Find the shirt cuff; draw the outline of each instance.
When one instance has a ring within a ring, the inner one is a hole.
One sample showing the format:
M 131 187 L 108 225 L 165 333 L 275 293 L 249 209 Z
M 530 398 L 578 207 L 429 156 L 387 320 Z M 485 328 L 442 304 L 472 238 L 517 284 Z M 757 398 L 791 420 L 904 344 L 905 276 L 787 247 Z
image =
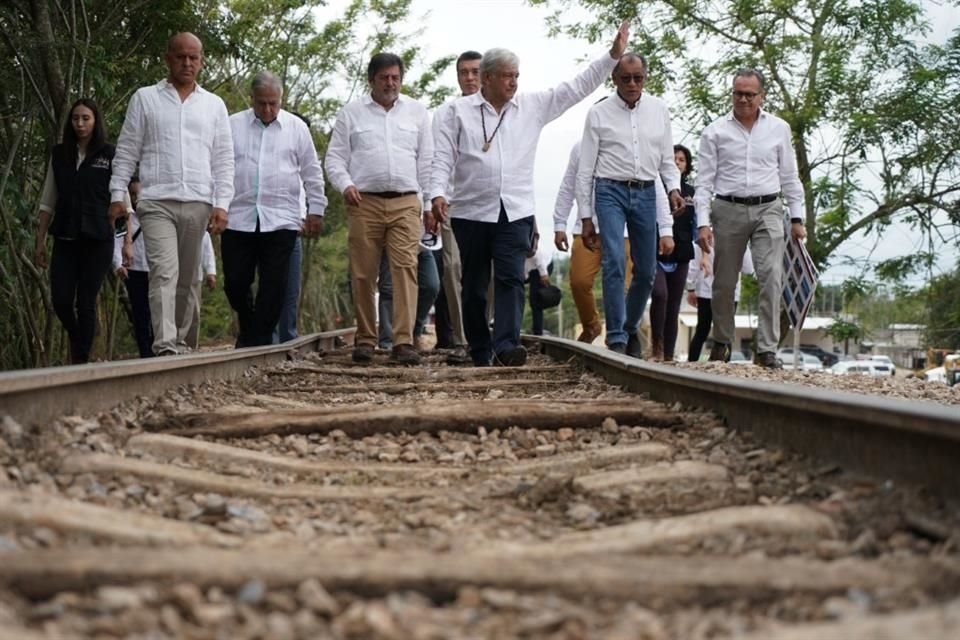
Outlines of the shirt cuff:
M 659 230 L 659 238 L 668 237 L 673 237 L 672 228 L 672 224 L 671 226 L 661 227 Z
M 554 232 L 566 232 L 566 224 L 563 224 L 555 223 L 554 228 Z
M 225 211 L 229 211 L 229 206 L 231 202 L 230 200 L 220 200 L 215 197 L 211 207 L 216 208 L 222 209 Z
M 111 193 L 111 204 L 117 202 L 123 202 L 126 191 L 124 190 L 112 190 Z

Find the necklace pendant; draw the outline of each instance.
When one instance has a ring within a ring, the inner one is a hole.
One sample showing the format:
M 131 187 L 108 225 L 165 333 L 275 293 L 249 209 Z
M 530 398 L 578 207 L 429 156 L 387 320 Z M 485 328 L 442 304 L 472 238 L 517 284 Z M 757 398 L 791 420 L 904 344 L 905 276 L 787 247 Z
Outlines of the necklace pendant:
M 485 142 L 482 147 L 482 152 L 486 153 L 485 152 L 489 151 L 490 147 L 490 143 L 489 142 Z

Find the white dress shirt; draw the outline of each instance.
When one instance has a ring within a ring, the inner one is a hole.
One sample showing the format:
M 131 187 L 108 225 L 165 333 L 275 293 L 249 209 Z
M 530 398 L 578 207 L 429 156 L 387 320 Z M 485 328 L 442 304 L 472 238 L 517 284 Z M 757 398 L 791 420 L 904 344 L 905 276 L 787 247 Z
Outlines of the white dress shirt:
M 368 94 L 349 103 L 338 114 L 329 143 L 325 161 L 328 177 L 332 185 L 341 193 L 352 185 L 362 192 L 415 192 L 425 199 L 424 208 L 429 210 L 429 203 L 425 198 L 428 175 L 433 154 L 433 140 L 429 115 L 425 107 L 414 99 L 400 94 L 390 110 L 385 109 Z
M 134 210 L 130 209 L 127 221 L 127 233 L 132 240 L 133 255 L 131 263 L 127 266 L 128 270 L 149 272 L 149 267 L 146 258 L 143 234 L 142 232 L 137 235 L 140 226 L 139 219 Z M 113 270 L 115 271 L 122 266 L 122 249 L 125 237 L 121 236 L 115 238 L 113 258 Z
M 687 276 L 686 289 L 694 292 L 698 298 L 712 299 L 712 287 L 714 279 L 713 266 L 715 255 L 715 250 L 706 255 L 709 266 L 709 272 L 704 271 L 701 266 L 703 254 L 698 244 L 694 242 L 694 258 L 690 262 Z M 752 254 L 748 244 L 744 254 L 741 266 L 741 274 L 752 275 L 755 271 L 752 259 Z M 738 277 L 735 289 L 734 298 L 735 302 L 739 301 L 741 290 L 741 278 Z
M 617 93 L 591 107 L 586 119 L 581 146 L 580 162 L 576 180 L 576 195 L 581 219 L 595 216 L 594 197 L 594 179 L 601 178 L 622 181 L 640 180 L 644 181 L 653 180 L 656 184 L 649 188 L 657 188 L 657 220 L 660 237 L 672 236 L 672 219 L 666 197 L 659 185 L 661 178 L 669 191 L 680 189 L 680 175 L 675 163 L 669 110 L 663 100 L 644 93 L 632 109 Z
M 524 275 L 529 274 L 530 271 L 537 270 L 540 276 L 545 276 L 549 275 L 549 266 L 553 258 L 553 250 L 552 245 L 545 243 L 540 243 L 534 256 L 525 259 L 525 268 Z
M 804 193 L 799 179 L 795 153 L 792 146 L 790 125 L 782 119 L 761 109 L 757 120 L 751 130 L 747 130 L 734 116 L 732 112 L 712 122 L 701 135 L 694 202 L 700 227 L 710 225 L 711 199 L 714 194 L 741 197 L 758 196 L 783 193 L 792 218 L 804 218 Z
M 164 79 L 157 84 L 139 89 L 130 100 L 123 126 L 117 143 L 110 184 L 112 202 L 121 201 L 138 163 L 141 183 L 140 200 L 171 200 L 185 202 L 205 202 L 226 210 L 233 196 L 234 161 L 232 139 L 226 107 L 220 98 L 197 85 L 185 101 L 181 101 L 175 87 Z
M 449 202 L 451 217 L 494 223 L 498 221 L 501 199 L 510 221 L 535 215 L 534 181 L 533 176 L 536 151 L 540 133 L 544 126 L 561 115 L 596 89 L 611 72 L 617 62 L 606 52 L 572 80 L 546 91 L 518 94 L 503 106 L 500 114 L 478 93 L 455 100 L 443 114 L 436 141 L 436 149 L 429 190 L 431 198 L 442 196 Z M 456 192 L 448 198 L 448 185 L 452 174 Z M 484 121 L 490 148 L 484 152 Z M 499 122 L 501 126 L 493 136 Z
M 261 232 L 271 232 L 277 230 L 301 230 L 301 194 L 305 192 L 311 215 L 323 215 L 327 204 L 322 170 L 310 132 L 305 123 L 293 114 L 281 109 L 273 122 L 266 126 L 256 117 L 253 108 L 231 115 L 230 122 L 233 138 L 235 166 L 235 194 L 228 213 L 228 229 L 244 232 L 256 231 L 258 218 Z

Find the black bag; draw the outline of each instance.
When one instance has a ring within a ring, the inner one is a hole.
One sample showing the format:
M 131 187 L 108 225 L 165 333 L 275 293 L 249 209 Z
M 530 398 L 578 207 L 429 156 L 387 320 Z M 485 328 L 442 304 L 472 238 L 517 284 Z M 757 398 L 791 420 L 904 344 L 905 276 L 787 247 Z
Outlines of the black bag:
M 562 292 L 560 288 L 551 284 L 550 285 L 542 286 L 538 289 L 536 294 L 537 300 L 541 309 L 545 309 L 555 307 L 559 305 L 562 297 Z

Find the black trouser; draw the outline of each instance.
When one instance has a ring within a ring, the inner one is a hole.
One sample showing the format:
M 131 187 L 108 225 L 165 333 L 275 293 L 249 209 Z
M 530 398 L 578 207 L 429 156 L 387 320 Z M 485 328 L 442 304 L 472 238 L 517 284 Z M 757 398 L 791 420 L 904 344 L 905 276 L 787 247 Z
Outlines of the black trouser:
M 529 296 L 532 323 L 531 330 L 533 335 L 542 336 L 544 327 L 544 309 L 539 303 L 539 290 L 544 286 L 541 282 L 540 278 L 540 274 L 537 269 L 529 270 L 527 281 L 530 285 Z M 552 260 L 548 266 L 548 274 L 552 274 L 553 265 Z
M 72 364 L 80 364 L 88 361 L 96 329 L 96 299 L 102 285 L 103 280 L 111 265 L 114 243 L 113 239 L 103 240 L 80 239 L 67 241 L 55 237 L 50 266 L 51 297 L 55 313 L 67 332 L 70 342 Z
M 448 349 L 454 346 L 452 325 L 450 321 L 450 316 L 445 292 L 445 288 L 441 286 L 434 304 L 435 315 L 434 313 L 436 340 L 436 347 Z M 438 273 L 441 283 L 443 282 L 443 249 L 431 251 L 436 261 Z
M 243 232 L 228 229 L 222 234 L 221 246 L 224 271 L 224 289 L 231 306 L 238 313 L 239 333 L 236 348 L 271 344 L 273 330 L 278 321 L 282 308 L 289 271 L 289 261 L 298 232 L 294 230 L 287 230 Z M 255 275 L 258 279 L 256 302 L 251 291 Z
M 683 299 L 689 263 L 685 261 L 676 264 L 675 271 L 668 272 L 658 265 L 655 278 L 650 309 L 650 318 L 653 344 L 659 341 L 663 344 L 663 355 L 665 359 L 673 360 L 678 329 L 679 312 Z
M 695 331 L 690 343 L 688 359 L 689 362 L 695 362 L 699 360 L 702 348 L 710 332 L 712 324 L 712 302 L 711 298 L 707 298 L 697 297 L 697 310 L 698 316 Z M 734 304 L 734 311 L 736 311 L 737 301 Z
M 149 271 L 128 270 L 128 276 L 125 283 L 131 306 L 131 320 L 140 358 L 154 357 L 152 346 L 154 339 L 149 302 Z
M 510 222 L 501 201 L 499 220 L 495 223 L 453 218 L 452 223 L 460 252 L 463 267 L 462 288 L 463 322 L 471 356 L 475 364 L 488 364 L 493 356 L 518 347 L 520 343 L 520 332 L 524 302 L 524 262 L 531 243 L 534 221 L 533 215 Z M 491 275 L 490 264 L 492 259 L 494 274 L 494 334 L 492 338 L 486 316 L 487 292 Z

